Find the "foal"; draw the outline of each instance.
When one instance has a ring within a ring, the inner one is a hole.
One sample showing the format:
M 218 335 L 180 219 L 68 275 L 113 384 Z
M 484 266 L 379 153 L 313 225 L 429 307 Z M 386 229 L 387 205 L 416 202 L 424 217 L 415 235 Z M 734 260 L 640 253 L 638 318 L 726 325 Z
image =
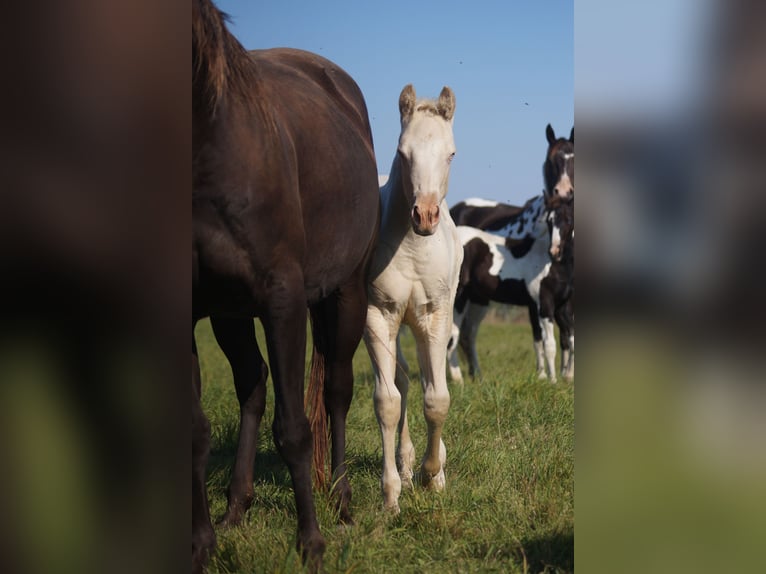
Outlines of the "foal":
M 411 84 L 401 91 L 399 102 L 401 129 L 397 153 L 392 165 L 388 181 L 381 189 L 382 218 L 379 243 L 373 256 L 368 293 L 368 313 L 364 337 L 375 375 L 374 406 L 381 431 L 383 451 L 382 488 L 384 507 L 398 513 L 402 483 L 411 487 L 416 456 L 408 430 L 406 408 L 408 381 L 402 370 L 397 368 L 397 336 L 401 323 L 408 324 L 415 338 L 424 396 L 424 412 L 428 429 L 428 440 L 417 479 L 421 485 L 438 491 L 445 487 L 446 448 L 441 437 L 450 402 L 446 378 L 446 351 L 452 323 L 452 311 L 463 253 L 446 201 L 450 164 L 455 154 L 452 126 L 456 100 L 451 88 L 443 87 L 438 101 L 418 100 Z M 397 430 L 400 436 L 398 449 L 394 446 Z

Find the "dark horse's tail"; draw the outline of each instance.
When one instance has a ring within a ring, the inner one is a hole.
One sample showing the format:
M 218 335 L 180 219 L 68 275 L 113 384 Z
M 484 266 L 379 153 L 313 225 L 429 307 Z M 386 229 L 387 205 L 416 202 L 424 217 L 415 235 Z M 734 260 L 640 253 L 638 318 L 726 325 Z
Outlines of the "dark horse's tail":
M 316 337 L 320 336 L 318 329 L 311 329 L 314 339 L 307 393 L 305 397 L 305 403 L 313 438 L 313 457 L 312 464 L 314 483 L 319 490 L 327 486 L 327 474 L 328 430 L 327 415 L 324 398 L 325 376 L 325 356 L 317 347 Z

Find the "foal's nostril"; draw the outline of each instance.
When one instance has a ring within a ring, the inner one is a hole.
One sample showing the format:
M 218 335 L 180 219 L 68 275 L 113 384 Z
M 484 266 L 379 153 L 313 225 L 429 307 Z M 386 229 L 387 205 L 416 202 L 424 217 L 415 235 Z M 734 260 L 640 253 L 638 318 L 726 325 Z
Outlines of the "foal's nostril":
M 439 206 L 435 206 L 432 211 L 431 214 L 431 222 L 432 224 L 436 224 L 438 222 L 440 213 L 439 208 Z
M 413 212 L 412 216 L 413 220 L 416 225 L 421 225 L 421 217 L 420 212 L 418 206 L 413 207 Z

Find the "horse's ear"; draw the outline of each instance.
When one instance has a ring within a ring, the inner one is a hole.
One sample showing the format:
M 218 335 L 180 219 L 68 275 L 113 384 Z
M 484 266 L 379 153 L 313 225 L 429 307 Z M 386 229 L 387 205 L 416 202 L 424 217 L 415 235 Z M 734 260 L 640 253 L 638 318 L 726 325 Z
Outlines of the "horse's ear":
M 574 143 L 574 127 L 572 127 L 570 134 L 569 141 L 572 143 Z
M 409 119 L 413 113 L 416 99 L 416 95 L 415 90 L 412 84 L 408 84 L 403 89 L 399 98 L 399 103 L 400 117 L 403 122 Z
M 556 141 L 556 137 L 553 129 L 550 123 L 546 126 L 546 137 L 549 144 L 549 145 L 553 145 Z
M 437 106 L 438 112 L 448 121 L 452 120 L 454 114 L 456 102 L 454 93 L 449 87 L 444 86 L 440 94 Z

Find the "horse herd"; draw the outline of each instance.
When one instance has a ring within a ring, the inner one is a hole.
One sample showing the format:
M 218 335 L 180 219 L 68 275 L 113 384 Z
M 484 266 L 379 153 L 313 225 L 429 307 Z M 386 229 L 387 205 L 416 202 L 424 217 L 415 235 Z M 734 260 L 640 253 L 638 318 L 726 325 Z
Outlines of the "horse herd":
M 558 139 L 549 125 L 546 130 L 549 146 L 544 166 L 545 192 L 519 207 L 467 201 L 448 209 L 446 200 L 450 167 L 456 151 L 452 130 L 456 98 L 447 86 L 435 100 L 418 98 L 411 84 L 402 89 L 399 100 L 401 134 L 387 183 L 380 190 L 366 103 L 357 85 L 341 68 L 317 55 L 293 49 L 246 51 L 227 29 L 224 15 L 208 0 L 192 0 L 192 85 L 193 89 L 192 222 L 192 571 L 201 573 L 215 544 L 206 491 L 205 470 L 210 448 L 210 425 L 201 407 L 201 381 L 193 327 L 199 319 L 209 316 L 216 340 L 230 363 L 240 409 L 240 434 L 223 524 L 239 523 L 253 499 L 253 468 L 269 370 L 256 341 L 253 320 L 257 316 L 263 325 L 275 396 L 274 441 L 289 470 L 294 490 L 298 527 L 297 546 L 312 571 L 321 568 L 325 542 L 319 530 L 312 492 L 312 467 L 319 486 L 327 484 L 325 465 L 328 418 L 331 443 L 331 483 L 341 522 L 352 523 L 345 451 L 345 426 L 353 389 L 352 358 L 363 337 L 375 372 L 374 407 L 383 442 L 383 506 L 397 513 L 401 489 L 415 484 L 438 491 L 445 487 L 446 450 L 441 432 L 451 402 L 447 384 L 448 354 L 451 377 L 462 381 L 455 350 L 460 345 L 468 354 L 471 375 L 479 375 L 475 334 L 490 301 L 528 306 L 540 376 L 556 381 L 553 320 L 560 326 L 563 376 L 573 377 L 573 136 Z M 419 464 L 409 434 L 406 411 L 408 383 L 397 342 L 401 325 L 408 325 L 416 340 L 428 436 L 426 450 Z M 306 319 L 310 319 L 313 345 L 308 387 L 304 405 Z

